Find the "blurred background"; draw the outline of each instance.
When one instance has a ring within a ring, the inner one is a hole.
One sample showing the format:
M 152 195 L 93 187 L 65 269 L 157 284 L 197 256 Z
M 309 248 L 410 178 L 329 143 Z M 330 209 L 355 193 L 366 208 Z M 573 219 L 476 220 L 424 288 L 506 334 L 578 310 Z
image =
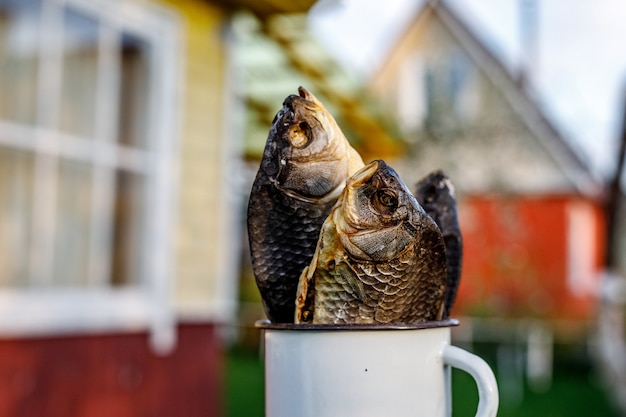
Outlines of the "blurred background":
M 453 343 L 483 356 L 495 371 L 500 389 L 500 416 L 626 416 L 626 342 L 624 319 L 626 260 L 626 208 L 623 204 L 626 136 L 624 126 L 626 58 L 618 44 L 626 34 L 626 7 L 618 0 L 396 0 L 392 2 L 319 0 L 0 0 L 0 416 L 263 416 L 263 370 L 256 321 L 264 316 L 250 266 L 245 223 L 247 200 L 272 119 L 286 97 L 302 85 L 324 102 L 364 160 L 385 158 L 410 186 L 434 169 L 445 169 L 455 184 L 465 245 L 462 280 L 453 314 L 462 324 L 453 330 Z M 474 416 L 477 393 L 470 377 L 456 370 L 453 376 L 454 416 Z

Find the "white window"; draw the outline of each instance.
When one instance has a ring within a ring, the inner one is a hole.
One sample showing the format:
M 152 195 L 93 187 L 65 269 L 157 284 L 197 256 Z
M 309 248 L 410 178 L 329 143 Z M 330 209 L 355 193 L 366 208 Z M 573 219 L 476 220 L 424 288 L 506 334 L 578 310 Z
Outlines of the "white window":
M 420 53 L 415 53 L 408 56 L 400 68 L 399 73 L 397 89 L 398 93 L 397 112 L 402 128 L 409 132 L 421 128 L 425 114 L 424 69 L 424 62 Z
M 479 101 L 476 69 L 469 57 L 463 50 L 456 49 L 449 51 L 444 51 L 431 59 L 420 76 L 424 78 L 425 110 L 425 128 L 440 138 L 445 138 L 451 134 L 456 133 L 472 122 L 479 107 Z
M 166 347 L 173 339 L 173 320 L 169 292 L 173 259 L 172 230 L 175 186 L 176 88 L 179 84 L 179 24 L 174 14 L 152 4 L 114 0 L 0 0 L 0 335 L 31 334 L 152 328 L 155 347 Z

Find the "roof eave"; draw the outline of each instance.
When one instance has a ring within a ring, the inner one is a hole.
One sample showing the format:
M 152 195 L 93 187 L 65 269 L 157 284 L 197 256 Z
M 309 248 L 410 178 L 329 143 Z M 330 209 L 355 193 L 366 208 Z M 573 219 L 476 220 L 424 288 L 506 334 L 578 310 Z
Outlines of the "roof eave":
M 227 9 L 237 10 L 238 9 L 246 9 L 253 13 L 262 20 L 264 20 L 273 15 L 287 13 L 304 13 L 309 11 L 311 7 L 315 4 L 316 0 L 207 0 Z

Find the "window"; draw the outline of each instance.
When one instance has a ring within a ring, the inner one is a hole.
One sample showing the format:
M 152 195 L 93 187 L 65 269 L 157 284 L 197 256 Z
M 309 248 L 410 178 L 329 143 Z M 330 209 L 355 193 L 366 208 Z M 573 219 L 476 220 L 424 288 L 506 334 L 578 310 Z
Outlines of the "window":
M 438 137 L 445 137 L 449 134 L 457 132 L 475 117 L 478 105 L 477 98 L 475 70 L 470 60 L 463 51 L 457 50 L 440 56 L 430 62 L 423 73 L 418 75 L 424 77 L 426 106 L 425 128 Z
M 425 115 L 425 101 L 426 103 L 424 88 L 425 83 L 424 78 L 424 60 L 420 52 L 408 56 L 400 67 L 397 82 L 397 105 L 396 112 L 402 128 L 407 132 L 412 132 L 422 127 Z
M 175 182 L 175 134 L 178 24 L 175 16 L 154 5 L 113 0 L 0 0 L 0 209 L 0 333 L 31 333 L 151 327 L 157 347 L 170 344 L 173 333 L 167 290 L 172 260 L 171 233 Z

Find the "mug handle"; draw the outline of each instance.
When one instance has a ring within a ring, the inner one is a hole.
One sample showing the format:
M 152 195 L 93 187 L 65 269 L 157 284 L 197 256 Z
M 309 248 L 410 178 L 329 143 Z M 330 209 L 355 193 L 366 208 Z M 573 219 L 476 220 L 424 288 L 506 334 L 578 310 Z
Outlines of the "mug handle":
M 479 398 L 476 417 L 495 417 L 497 413 L 499 402 L 499 398 L 498 389 L 495 377 L 491 369 L 483 359 L 473 354 L 455 346 L 449 345 L 445 345 L 443 351 L 443 360 L 444 364 L 460 369 L 470 374 L 476 382 L 478 390 Z

